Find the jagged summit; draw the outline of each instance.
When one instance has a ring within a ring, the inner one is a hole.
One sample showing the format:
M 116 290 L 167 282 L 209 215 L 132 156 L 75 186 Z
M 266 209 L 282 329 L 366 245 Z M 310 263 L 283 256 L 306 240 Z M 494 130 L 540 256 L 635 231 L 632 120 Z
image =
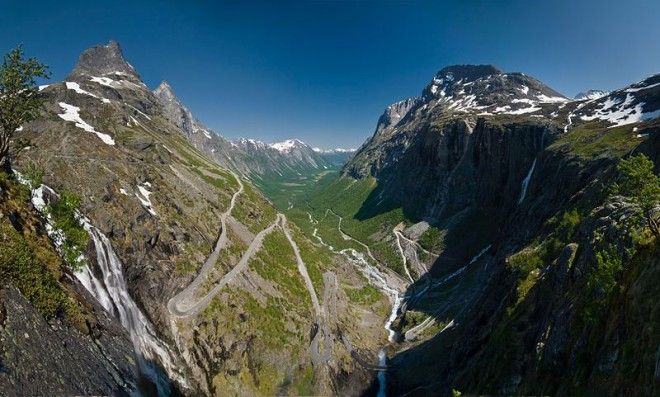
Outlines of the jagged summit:
M 166 96 L 171 97 L 176 99 L 173 89 L 167 81 L 163 80 L 154 91 L 154 93 L 158 96 Z
M 181 102 L 176 96 L 172 88 L 167 81 L 163 81 L 153 92 L 160 102 L 163 107 L 165 117 L 186 132 L 189 136 L 200 130 L 207 130 L 200 123 L 195 120 L 192 114 Z
M 71 80 L 83 76 L 98 76 L 115 75 L 131 79 L 135 79 L 141 82 L 140 76 L 132 65 L 129 64 L 124 58 L 122 50 L 119 44 L 115 41 L 111 41 L 106 45 L 98 45 L 84 51 L 79 58 L 73 70 L 67 79 Z

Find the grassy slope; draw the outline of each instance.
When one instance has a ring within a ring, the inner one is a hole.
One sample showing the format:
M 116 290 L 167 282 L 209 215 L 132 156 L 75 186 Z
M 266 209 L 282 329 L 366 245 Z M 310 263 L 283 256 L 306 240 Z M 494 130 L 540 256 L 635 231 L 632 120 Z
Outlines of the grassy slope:
M 0 171 L 0 283 L 2 287 L 11 285 L 19 289 L 46 319 L 61 318 L 85 333 L 90 333 L 88 325 L 95 322 L 88 312 L 88 307 L 79 295 L 73 292 L 65 282 L 65 275 L 68 271 L 65 264 L 44 232 L 43 225 L 39 214 L 32 209 L 30 201 L 30 192 L 28 188 L 20 184 L 10 175 Z
M 376 187 L 375 179 L 357 180 L 346 177 L 338 177 L 337 170 L 324 170 L 306 175 L 274 176 L 264 178 L 258 185 L 280 210 L 286 213 L 290 220 L 294 222 L 310 237 L 316 228 L 325 242 L 338 249 L 349 248 L 363 249 L 359 244 L 343 238 L 337 229 L 339 218 L 325 210 L 330 209 L 343 218 L 342 229 L 349 235 L 369 245 L 375 257 L 397 272 L 403 272 L 403 266 L 399 255 L 390 238 L 386 240 L 382 238 L 391 236 L 393 227 L 404 219 L 402 211 L 398 209 L 385 212 L 363 221 L 355 219 L 363 203 Z M 314 225 L 310 224 L 308 212 L 319 223 Z

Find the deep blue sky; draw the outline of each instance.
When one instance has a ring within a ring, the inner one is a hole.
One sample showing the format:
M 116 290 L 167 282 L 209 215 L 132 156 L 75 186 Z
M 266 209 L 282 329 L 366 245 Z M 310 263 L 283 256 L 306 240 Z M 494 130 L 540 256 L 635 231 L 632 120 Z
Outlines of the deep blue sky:
M 54 81 L 64 78 L 83 49 L 113 39 L 120 42 L 128 59 L 152 89 L 164 78 L 170 82 L 179 96 L 203 122 L 228 137 L 253 137 L 269 142 L 295 136 L 320 147 L 357 146 L 370 135 L 385 105 L 406 97 L 418 95 L 436 71 L 446 65 L 460 63 L 490 63 L 508 71 L 521 71 L 536 77 L 568 96 L 589 88 L 613 89 L 660 71 L 660 0 L 517 1 L 353 2 L 295 2 L 139 1 L 0 1 L 0 50 L 4 52 L 22 42 L 27 53 L 38 57 L 51 66 Z

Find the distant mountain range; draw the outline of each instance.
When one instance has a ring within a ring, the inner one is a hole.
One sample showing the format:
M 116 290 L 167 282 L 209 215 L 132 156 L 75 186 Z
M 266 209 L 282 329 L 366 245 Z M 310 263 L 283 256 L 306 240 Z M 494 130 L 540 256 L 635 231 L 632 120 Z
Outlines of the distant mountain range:
M 279 175 L 289 172 L 307 172 L 311 170 L 325 169 L 343 165 L 355 150 L 336 149 L 327 151 L 317 150 L 299 139 L 291 139 L 280 142 L 268 144 L 258 140 L 243 138 L 231 141 L 205 126 L 193 116 L 190 110 L 176 97 L 171 86 L 165 80 L 153 92 L 163 105 L 165 117 L 185 131 L 187 139 L 197 148 L 207 154 L 220 163 L 245 175 L 255 174 L 260 175 L 270 174 Z

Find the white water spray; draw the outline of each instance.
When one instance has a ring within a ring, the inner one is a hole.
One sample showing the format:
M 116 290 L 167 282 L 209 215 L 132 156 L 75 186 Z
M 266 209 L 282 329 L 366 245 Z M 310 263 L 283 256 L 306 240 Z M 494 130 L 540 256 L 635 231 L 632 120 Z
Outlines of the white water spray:
M 386 397 L 386 370 L 380 370 L 377 376 L 379 383 L 379 389 L 376 397 Z M 387 363 L 387 357 L 385 348 L 381 348 L 378 354 L 379 362 L 379 366 L 386 367 Z
M 123 267 L 108 238 L 83 217 L 80 221 L 84 228 L 91 236 L 95 245 L 97 263 L 102 275 L 102 280 L 98 279 L 86 265 L 81 271 L 76 272 L 76 276 L 88 290 L 108 312 L 117 316 L 124 327 L 128 330 L 137 353 L 140 369 L 147 377 L 155 383 L 158 389 L 159 395 L 167 395 L 171 392 L 169 382 L 159 372 L 153 362 L 160 364 L 171 378 L 176 380 L 185 385 L 183 377 L 176 371 L 172 356 L 166 345 L 159 340 L 153 326 L 139 308 L 129 293 L 123 273 Z
M 104 279 L 99 280 L 87 265 L 83 266 L 79 271 L 75 272 L 75 276 L 108 313 L 118 316 L 121 323 L 128 331 L 137 354 L 140 371 L 156 385 L 159 395 L 169 395 L 171 391 L 169 382 L 154 363 L 160 364 L 165 370 L 170 378 L 177 380 L 181 385 L 186 385 L 185 379 L 176 371 L 171 354 L 164 343 L 159 340 L 153 327 L 129 294 L 123 273 L 123 267 L 108 238 L 90 223 L 89 219 L 77 214 L 80 223 L 93 239 L 96 252 L 97 263 Z M 63 244 L 65 237 L 62 231 L 54 228 L 50 217 L 46 212 L 46 201 L 44 197 L 44 189 L 56 196 L 56 192 L 46 185 L 42 185 L 32 190 L 31 200 L 36 209 L 45 215 L 47 232 L 58 248 Z M 29 184 L 23 181 L 19 178 L 22 183 Z

